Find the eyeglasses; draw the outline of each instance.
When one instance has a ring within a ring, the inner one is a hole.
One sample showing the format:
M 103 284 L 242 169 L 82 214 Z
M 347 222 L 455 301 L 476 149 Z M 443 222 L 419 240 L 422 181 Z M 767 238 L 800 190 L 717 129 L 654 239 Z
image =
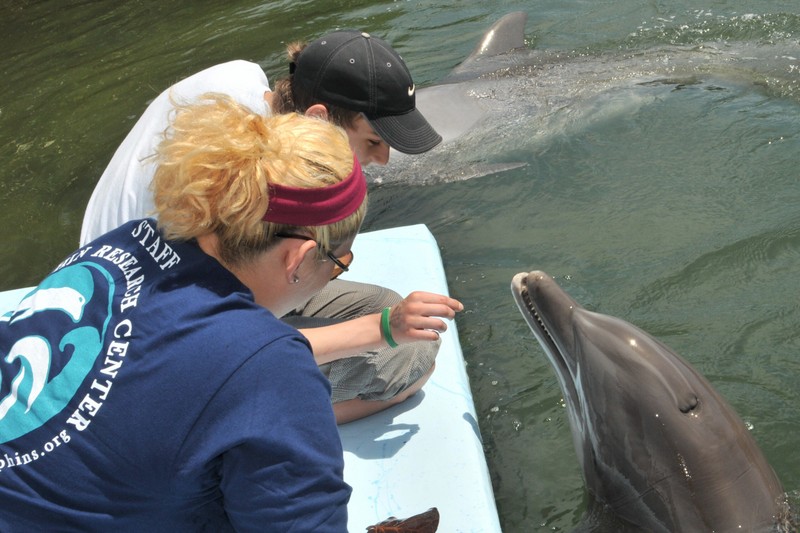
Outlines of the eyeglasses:
M 333 280 L 340 276 L 343 272 L 347 272 L 354 259 L 354 255 L 352 250 L 340 257 L 336 257 L 331 251 L 325 251 L 326 255 L 335 265 L 330 279 Z M 276 233 L 275 236 L 281 238 L 288 238 L 299 239 L 309 241 L 314 241 L 315 239 L 303 235 L 288 233 Z

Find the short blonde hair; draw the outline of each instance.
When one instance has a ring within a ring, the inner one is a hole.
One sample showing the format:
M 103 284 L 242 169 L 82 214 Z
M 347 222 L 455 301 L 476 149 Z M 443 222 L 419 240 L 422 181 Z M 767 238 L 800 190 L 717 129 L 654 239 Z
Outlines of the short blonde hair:
M 324 121 L 292 113 L 267 118 L 255 113 L 225 95 L 205 94 L 192 104 L 176 104 L 176 112 L 156 154 L 158 166 L 152 184 L 159 225 L 168 239 L 188 240 L 213 232 L 220 240 L 219 257 L 228 264 L 241 264 L 271 246 L 278 232 L 306 233 L 319 243 L 321 254 L 353 237 L 357 232 L 366 213 L 367 200 L 351 215 L 343 220 L 326 226 L 296 227 L 262 221 L 269 203 L 268 183 L 295 187 L 312 188 L 339 183 L 353 171 L 354 159 L 344 130 Z

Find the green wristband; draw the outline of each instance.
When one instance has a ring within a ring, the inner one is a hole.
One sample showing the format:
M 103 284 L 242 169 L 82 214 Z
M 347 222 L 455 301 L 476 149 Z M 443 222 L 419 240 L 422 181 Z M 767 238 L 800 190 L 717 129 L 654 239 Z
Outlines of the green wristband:
M 391 333 L 390 316 L 391 311 L 391 307 L 387 307 L 383 309 L 381 316 L 381 325 L 383 334 L 386 341 L 389 346 L 393 348 L 397 347 L 398 345 L 394 340 Z

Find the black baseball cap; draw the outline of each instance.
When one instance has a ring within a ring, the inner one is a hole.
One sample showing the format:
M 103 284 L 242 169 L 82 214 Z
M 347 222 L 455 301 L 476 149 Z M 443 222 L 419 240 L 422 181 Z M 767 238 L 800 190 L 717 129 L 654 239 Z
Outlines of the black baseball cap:
M 294 91 L 303 91 L 321 102 L 363 113 L 375 131 L 393 148 L 406 154 L 418 154 L 430 150 L 443 139 L 415 107 L 416 87 L 402 57 L 385 41 L 358 30 L 345 30 L 331 33 L 311 42 L 302 50 L 293 67 L 292 85 Z

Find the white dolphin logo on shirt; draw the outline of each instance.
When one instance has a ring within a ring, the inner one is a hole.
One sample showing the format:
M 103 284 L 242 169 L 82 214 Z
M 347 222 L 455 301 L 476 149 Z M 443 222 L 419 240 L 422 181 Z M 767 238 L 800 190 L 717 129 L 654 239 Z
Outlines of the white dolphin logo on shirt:
M 92 262 L 68 266 L 53 273 L 19 303 L 16 310 L 0 317 L 0 321 L 11 332 L 0 350 L 0 382 L 6 394 L 0 396 L 0 444 L 9 442 L 42 426 L 63 410 L 92 370 L 102 350 L 106 329 L 111 318 L 115 284 L 113 278 L 105 268 Z M 26 320 L 44 312 L 55 321 L 63 320 L 59 315 L 66 315 L 67 323 L 50 331 L 45 322 L 32 322 L 29 326 Z M 94 324 L 79 326 L 88 305 L 94 297 L 99 297 L 96 304 L 99 327 Z M 56 348 L 61 356 L 58 367 L 53 373 L 54 352 Z M 90 270 L 96 270 L 99 276 L 95 279 Z M 9 348 L 6 341 L 14 342 Z
M 86 302 L 85 296 L 73 288 L 67 287 L 41 288 L 25 298 L 19 303 L 16 312 L 0 317 L 0 321 L 8 321 L 12 323 L 32 316 L 38 312 L 50 309 L 62 311 L 71 317 L 75 323 L 80 319 Z

